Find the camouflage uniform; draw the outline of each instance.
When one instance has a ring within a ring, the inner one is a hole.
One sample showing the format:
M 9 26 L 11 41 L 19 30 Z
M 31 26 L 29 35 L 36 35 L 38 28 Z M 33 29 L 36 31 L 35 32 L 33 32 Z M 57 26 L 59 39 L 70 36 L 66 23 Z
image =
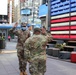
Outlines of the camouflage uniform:
M 28 51 L 23 53 L 25 53 L 25 57 L 29 58 L 28 59 L 29 65 L 29 70 L 31 74 L 32 75 L 44 75 L 44 74 L 46 71 L 46 46 L 47 42 L 51 40 L 51 38 L 46 38 L 48 37 L 43 35 L 39 34 L 41 35 L 36 35 L 34 34 L 33 36 L 27 39 L 24 45 L 24 50 L 26 50 Z
M 24 62 L 24 50 L 23 45 L 26 40 L 30 35 L 30 32 L 27 30 L 24 31 L 20 30 L 15 30 L 15 27 L 9 30 L 11 34 L 12 33 L 16 35 L 17 37 L 18 35 L 18 40 L 16 48 L 17 50 L 17 54 L 19 61 L 19 68 L 21 72 L 23 72 L 27 69 L 26 68 L 27 61 L 26 58 Z

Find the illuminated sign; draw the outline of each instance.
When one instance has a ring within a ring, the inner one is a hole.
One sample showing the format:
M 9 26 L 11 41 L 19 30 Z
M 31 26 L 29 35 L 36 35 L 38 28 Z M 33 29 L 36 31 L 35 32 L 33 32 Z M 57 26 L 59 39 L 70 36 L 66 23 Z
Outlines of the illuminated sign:
M 30 9 L 21 9 L 21 15 L 30 15 L 31 13 Z
M 51 6 L 51 16 L 59 15 L 71 12 L 76 12 L 76 0 L 52 0 L 51 4 L 50 8 Z
M 45 3 L 43 6 L 42 4 L 39 8 L 39 17 L 42 17 L 47 15 L 48 11 L 48 5 L 47 7 Z

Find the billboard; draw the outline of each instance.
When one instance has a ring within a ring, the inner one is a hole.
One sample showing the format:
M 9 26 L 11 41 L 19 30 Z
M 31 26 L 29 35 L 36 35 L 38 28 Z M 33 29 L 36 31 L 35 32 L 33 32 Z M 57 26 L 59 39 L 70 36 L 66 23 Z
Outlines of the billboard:
M 21 15 L 30 15 L 31 13 L 30 9 L 21 9 Z
M 51 0 L 53 1 L 50 0 L 50 9 L 51 7 L 50 14 L 50 20 L 51 28 L 50 28 L 52 36 L 54 37 L 52 38 L 55 38 L 58 39 L 56 38 L 61 39 L 74 39 L 72 40 L 76 39 L 76 0 Z
M 44 4 L 40 6 L 39 9 L 39 17 L 43 17 L 47 15 L 48 11 L 48 6 L 45 5 L 47 4 Z
M 72 12 L 76 12 L 76 0 L 58 0 L 54 1 L 56 0 L 52 0 L 51 4 L 50 8 L 51 6 L 51 14 L 50 12 L 51 16 L 55 16 L 64 14 Z
M 0 0 L 0 15 L 7 15 L 7 11 L 8 9 L 7 10 L 8 6 L 7 8 L 8 4 L 8 0 Z

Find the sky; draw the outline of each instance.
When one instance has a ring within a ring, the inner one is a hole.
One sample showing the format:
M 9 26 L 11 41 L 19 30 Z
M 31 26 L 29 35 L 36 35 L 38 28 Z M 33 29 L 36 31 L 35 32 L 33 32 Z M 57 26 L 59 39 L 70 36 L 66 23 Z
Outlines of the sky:
M 15 0 L 15 7 L 17 5 L 18 1 L 19 0 Z
M 0 15 L 7 15 L 7 11 L 8 13 L 7 8 L 8 0 L 0 0 L 0 8 L 1 12 L 0 10 Z M 15 0 L 15 7 L 17 5 L 18 1 L 19 0 Z
M 7 0 L 0 0 L 0 15 L 7 15 L 7 4 L 8 4 Z

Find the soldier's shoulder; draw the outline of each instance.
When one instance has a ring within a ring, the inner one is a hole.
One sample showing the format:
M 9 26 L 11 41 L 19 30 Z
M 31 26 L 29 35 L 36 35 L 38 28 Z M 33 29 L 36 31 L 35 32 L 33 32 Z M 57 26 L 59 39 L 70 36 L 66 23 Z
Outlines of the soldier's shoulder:
M 27 38 L 26 42 L 30 41 L 33 37 L 32 35 L 31 37 Z
M 30 31 L 28 30 L 24 31 L 27 33 L 30 33 Z
M 45 38 L 45 36 L 41 34 L 42 35 L 38 35 L 40 36 L 38 37 Z
M 15 30 L 19 33 L 22 33 L 22 30 Z

